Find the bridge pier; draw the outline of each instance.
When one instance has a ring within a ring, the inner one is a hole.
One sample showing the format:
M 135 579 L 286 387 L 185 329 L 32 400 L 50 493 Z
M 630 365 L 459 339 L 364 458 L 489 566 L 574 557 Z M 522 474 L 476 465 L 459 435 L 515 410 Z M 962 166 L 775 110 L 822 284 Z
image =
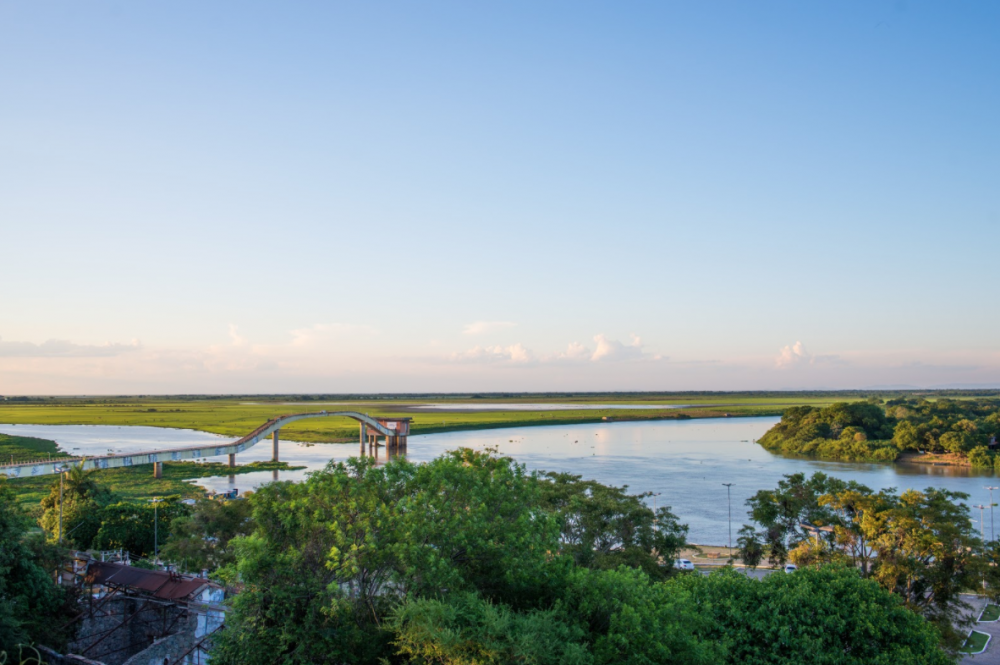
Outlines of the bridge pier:
M 162 462 L 154 462 L 153 467 L 153 476 L 156 480 L 162 478 Z
M 279 435 L 280 430 L 275 430 L 272 434 L 272 462 L 279 462 Z
M 231 469 L 236 467 L 236 453 L 232 453 L 228 455 L 228 465 Z

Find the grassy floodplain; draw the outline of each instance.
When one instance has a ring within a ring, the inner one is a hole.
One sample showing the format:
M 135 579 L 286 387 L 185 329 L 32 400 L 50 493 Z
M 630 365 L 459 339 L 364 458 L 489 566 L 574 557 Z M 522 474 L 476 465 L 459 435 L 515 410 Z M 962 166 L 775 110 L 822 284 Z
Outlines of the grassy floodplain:
M 142 426 L 190 429 L 239 438 L 274 416 L 292 413 L 328 411 L 360 411 L 374 416 L 411 417 L 413 434 L 509 427 L 558 425 L 600 422 L 604 419 L 633 420 L 763 416 L 778 416 L 792 406 L 825 407 L 838 402 L 855 402 L 876 395 L 886 399 L 905 395 L 935 398 L 970 399 L 984 395 L 982 391 L 841 391 L 837 392 L 647 393 L 408 395 L 349 396 L 345 395 L 46 397 L 10 397 L 0 400 L 0 424 L 23 424 Z M 101 481 L 130 499 L 177 494 L 188 498 L 203 495 L 203 490 L 185 480 L 288 467 L 283 463 L 242 465 L 234 469 L 219 463 L 164 463 L 164 478 L 153 480 L 148 466 L 100 471 Z M 294 423 L 281 430 L 285 439 L 317 443 L 355 441 L 358 435 L 358 423 L 348 418 L 319 418 Z M 53 442 L 34 438 L 0 434 L 0 461 L 22 462 L 64 456 Z M 23 506 L 35 506 L 53 481 L 51 477 L 13 480 Z M 514 410 L 518 404 L 551 404 L 608 405 L 602 409 Z M 428 410 L 416 407 L 427 405 L 511 404 L 511 410 L 444 409 Z M 664 407 L 649 409 L 614 408 L 639 404 Z
M 867 398 L 872 392 L 801 393 L 759 393 L 632 393 L 456 395 L 392 395 L 357 398 L 341 395 L 307 395 L 192 397 L 77 397 L 10 398 L 0 402 L 0 423 L 78 425 L 126 425 L 194 429 L 236 438 L 248 433 L 268 419 L 280 414 L 342 410 L 360 411 L 375 416 L 404 416 L 413 418 L 412 434 L 505 427 L 554 425 L 599 422 L 606 418 L 628 420 L 780 415 L 789 406 L 826 406 L 838 401 L 853 401 Z M 343 442 L 357 439 L 358 423 L 345 417 L 296 422 L 282 430 L 285 438 L 308 442 Z M 428 410 L 416 408 L 422 405 L 475 404 L 499 404 L 607 404 L 610 409 L 571 409 L 546 411 L 498 410 Z M 664 406 L 663 410 L 614 408 L 615 404 Z
M 113 488 L 125 500 L 140 500 L 152 497 L 177 495 L 186 498 L 197 498 L 205 495 L 205 491 L 187 480 L 207 477 L 235 475 L 260 471 L 299 469 L 304 467 L 289 466 L 286 462 L 255 462 L 231 468 L 226 463 L 212 462 L 163 462 L 163 478 L 153 478 L 150 465 L 95 471 L 98 482 Z M 69 456 L 57 450 L 54 442 L 30 437 L 17 437 L 0 434 L 0 455 L 6 455 L 1 459 L 9 459 L 13 455 L 16 462 L 47 458 L 55 459 Z M 30 512 L 37 512 L 40 501 L 49 493 L 51 485 L 58 482 L 58 476 L 48 475 L 32 478 L 18 478 L 9 481 L 16 490 L 19 504 Z

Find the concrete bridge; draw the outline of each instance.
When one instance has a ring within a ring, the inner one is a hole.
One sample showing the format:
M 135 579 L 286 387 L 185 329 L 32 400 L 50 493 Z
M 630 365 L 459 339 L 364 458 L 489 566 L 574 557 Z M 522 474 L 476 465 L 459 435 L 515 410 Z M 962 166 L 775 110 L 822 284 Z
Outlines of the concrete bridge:
M 107 469 L 152 464 L 154 477 L 161 477 L 163 461 L 178 461 L 228 455 L 230 468 L 236 466 L 236 455 L 270 437 L 272 443 L 272 461 L 279 461 L 279 433 L 281 428 L 293 422 L 309 418 L 326 417 L 347 417 L 359 421 L 361 453 L 376 452 L 379 445 L 385 445 L 390 455 L 405 452 L 411 418 L 374 418 L 362 413 L 350 411 L 322 412 L 283 415 L 268 421 L 245 436 L 231 443 L 183 447 L 139 453 L 127 453 L 88 457 L 59 458 L 52 460 L 0 465 L 0 473 L 10 478 L 32 477 L 62 473 L 72 466 L 82 466 L 84 470 L 97 469 Z M 384 444 L 379 442 L 380 437 L 384 437 Z

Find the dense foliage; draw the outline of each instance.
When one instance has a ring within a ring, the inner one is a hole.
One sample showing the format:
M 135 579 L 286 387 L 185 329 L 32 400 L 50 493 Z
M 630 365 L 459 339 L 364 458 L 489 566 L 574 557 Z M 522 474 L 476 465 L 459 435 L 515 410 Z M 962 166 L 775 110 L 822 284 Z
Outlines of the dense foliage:
M 689 576 L 671 583 L 688 591 L 699 609 L 711 619 L 706 637 L 726 648 L 727 662 L 745 665 L 797 665 L 801 663 L 869 665 L 895 665 L 903 663 L 945 665 L 953 660 L 937 647 L 938 637 L 933 627 L 903 605 L 897 597 L 862 577 L 854 569 L 844 566 L 801 569 L 793 574 L 771 574 L 760 582 L 731 571 L 705 577 Z
M 867 461 L 893 461 L 903 452 L 951 453 L 967 457 L 975 467 L 1000 465 L 1000 460 L 987 447 L 1000 432 L 1000 400 L 966 400 L 897 398 L 883 402 L 877 399 L 852 403 L 839 403 L 823 408 L 807 406 L 793 407 L 785 411 L 780 422 L 768 431 L 758 442 L 769 450 L 786 454 L 803 454 L 835 459 Z
M 18 644 L 30 644 L 40 641 L 58 648 L 67 636 L 62 628 L 73 615 L 74 608 L 65 590 L 53 583 L 57 563 L 61 563 L 61 553 L 53 553 L 41 542 L 28 536 L 29 523 L 23 512 L 16 504 L 15 496 L 4 477 L 0 477 L 0 653 L 16 654 Z
M 654 514 L 639 496 L 563 474 L 532 475 L 508 458 L 465 449 L 418 466 L 400 459 L 379 467 L 367 458 L 332 464 L 303 483 L 271 483 L 246 500 L 252 512 L 249 533 L 228 541 L 233 560 L 220 574 L 238 588 L 225 629 L 216 636 L 212 661 L 219 665 L 287 663 L 435 663 L 453 665 L 516 663 L 601 665 L 630 664 L 791 663 L 795 662 L 936 664 L 950 661 L 938 647 L 937 629 L 882 586 L 843 566 L 807 572 L 801 578 L 758 581 L 734 574 L 679 577 L 661 555 L 672 557 L 684 542 L 685 529 L 665 507 Z
M 949 646 L 956 647 L 965 636 L 961 631 L 963 610 L 968 607 L 958 593 L 978 586 L 987 567 L 980 555 L 982 546 L 969 519 L 968 507 L 959 502 L 968 495 L 937 489 L 875 492 L 859 483 L 847 482 L 818 473 L 807 479 L 802 473 L 786 476 L 775 490 L 762 490 L 748 500 L 750 518 L 761 528 L 744 527 L 741 532 L 740 549 L 752 546 L 767 551 L 771 564 L 782 565 L 789 559 L 800 565 L 836 562 L 845 563 L 898 597 L 906 607 L 925 616 L 939 628 Z
M 58 540 L 60 508 L 62 513 L 62 530 L 63 542 L 80 548 L 105 550 L 122 549 L 136 556 L 145 557 L 153 554 L 158 531 L 160 544 L 165 543 L 172 520 L 188 513 L 188 508 L 175 497 L 167 497 L 155 506 L 150 501 L 124 501 L 113 491 L 97 482 L 95 471 L 84 471 L 78 466 L 73 466 L 63 476 L 60 502 L 60 480 L 53 481 L 48 494 L 41 502 L 43 512 L 39 523 L 53 541 Z

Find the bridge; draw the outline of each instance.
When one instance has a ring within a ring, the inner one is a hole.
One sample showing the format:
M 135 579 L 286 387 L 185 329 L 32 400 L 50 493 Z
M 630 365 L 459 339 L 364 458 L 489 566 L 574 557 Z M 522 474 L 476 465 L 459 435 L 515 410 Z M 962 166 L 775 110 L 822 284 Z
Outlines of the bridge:
M 279 433 L 281 428 L 293 422 L 309 418 L 326 417 L 347 417 L 358 421 L 360 425 L 360 443 L 362 456 L 369 451 L 376 454 L 379 446 L 384 445 L 390 455 L 405 453 L 411 418 L 374 418 L 362 413 L 350 411 L 328 412 L 328 411 L 283 415 L 268 421 L 245 436 L 231 443 L 193 446 L 137 453 L 126 453 L 87 457 L 67 457 L 50 460 L 0 465 L 0 473 L 10 478 L 21 478 L 62 473 L 72 466 L 81 466 L 84 470 L 118 468 L 152 464 L 154 477 L 162 477 L 162 462 L 167 461 L 179 461 L 228 455 L 230 467 L 236 467 L 236 455 L 252 447 L 261 441 L 270 438 L 272 442 L 272 461 L 279 461 Z M 379 442 L 379 437 L 384 437 L 384 443 Z

